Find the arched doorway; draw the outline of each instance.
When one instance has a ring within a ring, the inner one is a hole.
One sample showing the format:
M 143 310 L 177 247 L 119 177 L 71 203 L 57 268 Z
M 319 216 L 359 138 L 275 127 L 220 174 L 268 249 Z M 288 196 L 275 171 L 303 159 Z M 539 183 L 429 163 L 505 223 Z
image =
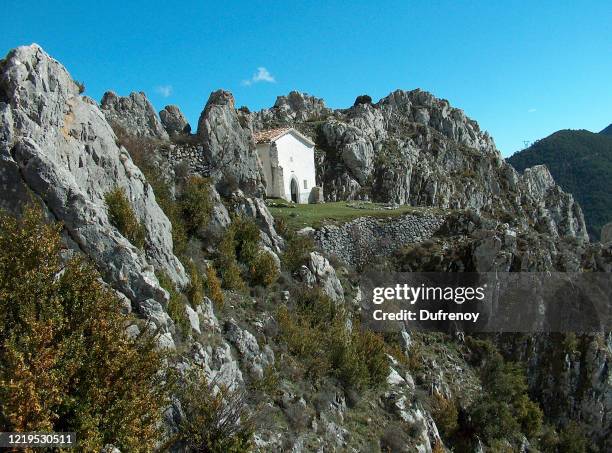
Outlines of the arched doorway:
M 297 181 L 295 177 L 291 179 L 290 186 L 291 201 L 295 203 L 299 203 L 299 187 Z

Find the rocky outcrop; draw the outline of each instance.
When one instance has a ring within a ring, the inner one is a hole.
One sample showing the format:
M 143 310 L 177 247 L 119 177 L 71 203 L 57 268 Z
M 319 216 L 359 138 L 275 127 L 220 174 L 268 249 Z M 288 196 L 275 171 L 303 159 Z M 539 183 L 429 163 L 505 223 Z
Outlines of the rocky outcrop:
M 247 330 L 242 328 L 231 318 L 226 324 L 225 329 L 227 338 L 234 346 L 238 351 L 247 368 L 254 377 L 258 379 L 263 378 L 265 368 L 274 364 L 274 354 L 270 347 L 266 346 L 261 350 L 255 337 Z
M 344 290 L 336 274 L 335 270 L 331 265 L 327 259 L 317 252 L 311 252 L 309 258 L 308 267 L 314 276 L 316 281 L 323 290 L 332 300 L 337 301 L 344 300 Z
M 162 125 L 153 107 L 143 92 L 133 93 L 126 97 L 117 96 L 114 92 L 109 91 L 104 94 L 101 103 L 101 109 L 109 123 L 115 128 L 120 128 L 127 133 L 134 136 L 167 140 L 168 134 Z
M 300 122 L 317 120 L 326 117 L 332 113 L 331 109 L 326 107 L 323 100 L 307 94 L 295 91 L 291 91 L 287 96 L 278 96 L 274 105 L 270 110 L 264 110 L 251 116 L 255 130 L 258 130 L 292 124 L 296 122 Z
M 265 192 L 265 188 L 261 164 L 255 150 L 255 146 L 250 129 L 242 126 L 236 111 L 232 94 L 222 90 L 212 93 L 199 119 L 197 135 L 203 144 L 205 156 L 211 167 L 210 173 L 222 194 L 228 195 L 237 188 L 252 196 L 262 196 Z
M 263 199 L 259 198 L 253 198 L 245 197 L 241 191 L 237 191 L 232 194 L 232 198 L 235 210 L 238 214 L 252 217 L 259 226 L 263 245 L 267 247 L 276 253 L 280 252 L 284 246 L 284 240 L 276 231 L 274 225 L 274 219 L 271 214 Z
M 537 222 L 536 228 L 540 229 L 554 237 L 563 236 L 572 236 L 584 240 L 588 240 L 588 235 L 584 218 L 580 207 L 574 200 L 572 195 L 564 192 L 555 182 L 547 167 L 543 165 L 538 165 L 525 170 L 521 178 L 521 183 L 524 188 L 525 198 L 531 198 L 532 205 L 537 209 Z
M 187 281 L 182 265 L 174 255 L 170 223 L 156 201 L 152 190 L 141 172 L 133 163 L 128 153 L 116 144 L 117 139 L 105 117 L 93 100 L 79 95 L 79 89 L 64 67 L 36 45 L 13 49 L 0 64 L 0 122 L 2 128 L 0 154 L 0 206 L 17 213 L 31 195 L 43 205 L 49 218 L 63 222 L 67 244 L 88 256 L 101 271 L 106 281 L 129 298 L 139 311 L 145 302 L 152 307 L 156 302 L 165 305 L 168 295 L 159 285 L 153 268 L 163 269 L 177 285 L 184 285 Z M 110 223 L 104 199 L 105 194 L 116 187 L 124 188 L 136 215 L 146 230 L 146 243 L 144 252 L 135 247 Z
M 167 133 L 171 136 L 183 134 L 189 134 L 191 131 L 191 127 L 177 105 L 167 105 L 159 113 L 160 120 Z

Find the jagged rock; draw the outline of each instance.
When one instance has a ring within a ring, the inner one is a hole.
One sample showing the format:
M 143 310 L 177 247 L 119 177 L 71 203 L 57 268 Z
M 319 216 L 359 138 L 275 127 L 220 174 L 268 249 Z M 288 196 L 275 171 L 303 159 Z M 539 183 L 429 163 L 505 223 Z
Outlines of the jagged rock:
M 601 242 L 604 244 L 612 242 L 612 223 L 608 223 L 602 227 L 601 234 Z
M 197 312 L 192 308 L 188 305 L 185 305 L 186 314 L 191 328 L 195 333 L 200 334 L 201 334 L 199 317 Z
M 323 290 L 332 300 L 337 301 L 344 300 L 344 290 L 338 278 L 334 269 L 326 258 L 317 252 L 311 252 L 309 258 L 308 267 L 314 277 Z
M 390 367 L 389 370 L 389 374 L 387 378 L 387 382 L 389 385 L 396 386 L 404 385 L 406 384 L 406 380 L 394 369 Z
M 225 324 L 225 331 L 229 341 L 234 345 L 239 352 L 245 364 L 254 377 L 258 379 L 263 378 L 265 366 L 274 365 L 274 355 L 272 350 L 268 347 L 264 347 L 262 352 L 255 337 L 247 330 L 240 328 L 232 318 Z
M 201 302 L 196 311 L 200 315 L 201 323 L 207 330 L 220 332 L 219 323 L 216 316 L 214 312 L 214 306 L 212 301 L 208 297 L 204 297 L 203 301 Z
M 254 130 L 259 130 L 282 125 L 288 125 L 294 122 L 309 121 L 316 120 L 327 116 L 331 114 L 331 110 L 326 107 L 323 100 L 307 94 L 295 91 L 291 91 L 287 96 L 278 96 L 274 105 L 271 109 L 262 111 L 251 115 L 252 126 Z
M 397 90 L 376 103 L 358 102 L 346 110 L 322 110 L 322 102 L 301 102 L 297 93 L 293 103 L 283 98 L 275 107 L 248 115 L 245 119 L 254 130 L 281 125 L 292 126 L 316 138 L 318 153 L 316 162 L 318 180 L 328 201 L 367 199 L 375 201 L 452 209 L 472 209 L 492 216 L 509 215 L 519 227 L 529 228 L 532 221 L 537 222 L 539 231 L 559 236 L 574 236 L 585 240 L 582 215 L 576 203 L 556 185 L 539 187 L 525 177 L 521 178 L 512 167 L 502 159 L 491 137 L 460 110 L 426 92 L 419 90 L 407 91 Z
M 214 346 L 210 345 L 204 346 L 196 341 L 192 346 L 193 362 L 203 367 L 208 382 L 214 383 L 214 386 L 218 388 L 224 386 L 229 389 L 234 389 L 242 387 L 244 383 L 243 377 L 237 360 L 233 358 L 230 345 L 219 337 L 219 341 L 215 342 Z
M 255 149 L 255 145 L 250 130 L 242 126 L 234 106 L 233 94 L 219 89 L 211 94 L 204 110 L 200 115 L 197 134 L 204 146 L 205 156 L 211 168 L 211 174 L 223 194 L 228 195 L 238 187 L 247 194 L 254 196 L 262 196 L 265 192 L 265 188 L 261 164 Z
M 321 132 L 325 139 L 326 145 L 337 149 L 341 155 L 344 163 L 358 182 L 363 185 L 373 170 L 373 164 L 374 150 L 371 142 L 365 136 L 364 132 L 359 128 L 338 122 L 327 122 L 321 128 Z
M 115 134 L 94 101 L 79 95 L 79 89 L 63 66 L 51 58 L 37 44 L 12 50 L 0 64 L 0 122 L 3 126 L 0 144 L 0 187 L 7 188 L 0 193 L 0 206 L 17 214 L 31 193 L 43 205 L 49 218 L 63 221 L 67 244 L 88 256 L 102 272 L 107 282 L 128 297 L 137 309 L 144 300 L 152 299 L 164 305 L 169 295 L 159 286 L 151 264 L 165 271 L 178 286 L 188 283 L 182 265 L 173 254 L 170 222 L 156 202 L 151 188 L 126 151 L 117 147 Z M 146 231 L 145 253 L 132 245 L 109 221 L 104 199 L 105 194 L 117 186 L 123 188 Z
M 171 319 L 160 303 L 152 299 L 148 299 L 140 303 L 140 310 L 144 317 L 153 323 L 156 329 L 163 333 L 168 332 L 173 328 L 173 323 Z
M 157 347 L 160 349 L 165 349 L 172 350 L 176 349 L 176 346 L 173 338 L 171 332 L 167 332 L 165 333 L 158 334 L 157 339 L 156 337 L 157 343 Z
M 177 105 L 167 105 L 158 113 L 162 124 L 169 136 L 184 134 L 189 134 L 191 131 L 191 127 Z
M 274 219 L 271 214 L 263 199 L 259 198 L 249 198 L 244 196 L 240 190 L 231 194 L 233 199 L 236 212 L 254 218 L 260 228 L 263 244 L 278 254 L 284 247 L 284 240 L 276 231 L 274 225 Z
M 110 91 L 104 94 L 101 103 L 101 109 L 107 120 L 114 128 L 119 127 L 129 135 L 166 140 L 169 138 L 167 133 L 161 123 L 152 105 L 143 92 L 132 92 L 129 96 L 125 97 L 118 96 L 114 92 Z
M 582 240 L 588 241 L 588 236 L 584 219 L 581 208 L 574 200 L 572 195 L 564 192 L 555 182 L 547 167 L 539 165 L 525 170 L 520 180 L 528 195 L 533 198 L 537 211 L 538 226 L 553 237 L 562 236 L 572 236 Z
M 297 271 L 297 276 L 301 282 L 305 283 L 308 287 L 312 287 L 317 283 L 316 278 L 312 272 L 306 265 L 302 265 Z

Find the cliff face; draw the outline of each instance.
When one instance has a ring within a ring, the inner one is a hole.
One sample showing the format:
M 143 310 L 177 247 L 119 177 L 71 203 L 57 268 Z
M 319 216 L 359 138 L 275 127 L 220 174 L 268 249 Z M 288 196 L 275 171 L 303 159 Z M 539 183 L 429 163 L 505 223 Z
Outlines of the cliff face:
M 2 129 L 0 145 L 0 206 L 12 212 L 19 212 L 25 201 L 31 198 L 43 205 L 49 218 L 63 221 L 68 245 L 89 257 L 99 268 L 112 286 L 129 298 L 138 310 L 145 304 L 162 307 L 169 296 L 159 285 L 153 269 L 164 269 L 177 285 L 188 283 L 182 265 L 174 255 L 170 223 L 156 201 L 153 191 L 126 151 L 117 145 L 115 134 L 95 102 L 79 94 L 79 89 L 63 66 L 49 56 L 37 45 L 15 48 L 0 64 L 0 110 Z M 110 223 L 104 199 L 105 194 L 117 187 L 123 188 L 146 232 L 145 248 L 141 251 L 133 245 Z M 164 330 L 172 327 L 171 322 L 163 325 Z

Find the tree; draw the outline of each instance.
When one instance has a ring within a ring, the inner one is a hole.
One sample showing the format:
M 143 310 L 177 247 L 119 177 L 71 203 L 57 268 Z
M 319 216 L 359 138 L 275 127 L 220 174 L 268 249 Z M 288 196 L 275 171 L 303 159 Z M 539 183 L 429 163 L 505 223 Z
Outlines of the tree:
M 65 263 L 60 260 L 61 238 L 61 224 L 44 224 L 41 209 L 29 205 L 20 219 L 0 213 L 0 352 L 0 431 L 72 431 L 78 433 L 78 450 L 83 451 L 99 451 L 105 444 L 113 444 L 125 451 L 150 451 L 159 437 L 159 423 L 161 412 L 167 402 L 167 386 L 159 375 L 163 359 L 156 350 L 153 334 L 143 334 L 133 339 L 126 334 L 125 327 L 129 319 L 121 314 L 119 301 L 113 291 L 104 285 L 95 269 L 81 258 L 74 258 Z

